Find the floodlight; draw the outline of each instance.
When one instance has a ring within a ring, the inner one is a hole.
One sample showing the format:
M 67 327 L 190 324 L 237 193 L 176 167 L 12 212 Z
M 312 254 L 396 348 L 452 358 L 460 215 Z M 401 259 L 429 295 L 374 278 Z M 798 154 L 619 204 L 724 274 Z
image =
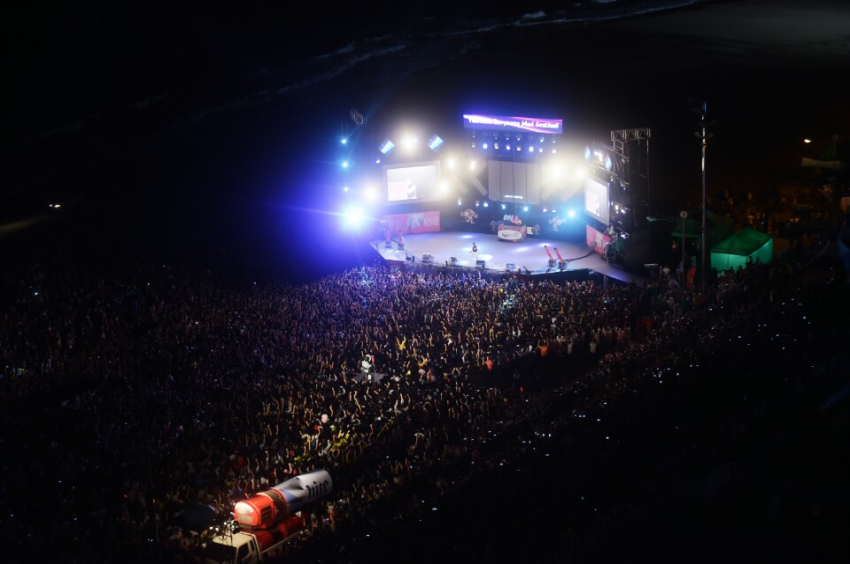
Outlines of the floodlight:
M 429 140 L 428 145 L 430 149 L 435 150 L 441 145 L 443 144 L 443 139 L 438 136 L 439 135 L 433 135 Z
M 343 217 L 344 225 L 348 227 L 355 228 L 361 225 L 364 219 L 364 215 L 361 209 L 356 208 L 352 208 L 347 210 L 343 213 Z
M 389 153 L 394 149 L 395 145 L 391 140 L 385 139 L 379 147 L 380 152 L 385 155 Z

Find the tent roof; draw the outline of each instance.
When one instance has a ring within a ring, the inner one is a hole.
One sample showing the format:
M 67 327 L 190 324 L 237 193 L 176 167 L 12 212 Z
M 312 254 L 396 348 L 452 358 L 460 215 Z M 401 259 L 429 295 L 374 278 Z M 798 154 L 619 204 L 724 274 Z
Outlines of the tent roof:
M 715 246 L 711 251 L 713 253 L 722 253 L 743 256 L 748 256 L 760 248 L 773 238 L 769 235 L 755 230 L 749 227 L 745 228 L 735 233 Z
M 686 218 L 684 222 L 685 237 L 690 238 L 700 238 L 702 233 L 701 218 L 698 213 L 696 218 L 690 217 Z M 711 231 L 731 224 L 731 219 L 717 214 L 706 209 L 706 217 L 707 231 Z M 682 220 L 677 218 L 672 221 L 672 227 L 671 236 L 675 238 L 682 238 Z

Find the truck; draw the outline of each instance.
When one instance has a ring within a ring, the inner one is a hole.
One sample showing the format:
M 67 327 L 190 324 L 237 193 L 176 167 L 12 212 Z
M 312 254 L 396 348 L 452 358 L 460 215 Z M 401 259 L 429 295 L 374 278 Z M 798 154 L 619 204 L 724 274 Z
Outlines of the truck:
M 281 554 L 286 544 L 296 538 L 306 529 L 307 523 L 300 509 L 332 492 L 333 483 L 330 474 L 320 468 L 285 481 L 248 499 L 235 503 L 233 518 L 225 528 L 225 532 L 217 534 L 207 543 L 203 553 L 203 561 L 207 564 L 259 564 Z

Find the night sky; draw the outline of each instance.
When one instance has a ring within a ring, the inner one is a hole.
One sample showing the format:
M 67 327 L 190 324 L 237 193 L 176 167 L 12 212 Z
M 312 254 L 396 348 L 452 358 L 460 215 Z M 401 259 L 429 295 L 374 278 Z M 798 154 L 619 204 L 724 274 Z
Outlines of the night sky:
M 85 6 L 43 3 L 21 8 L 14 23 L 10 114 L 0 215 L 5 223 L 44 215 L 52 202 L 63 202 L 62 219 L 15 233 L 13 250 L 27 248 L 45 256 L 89 248 L 106 257 L 182 260 L 242 269 L 284 269 L 308 278 L 365 257 L 345 242 L 334 213 L 340 206 L 340 186 L 352 180 L 341 175 L 338 136 L 351 125 L 349 109 L 358 108 L 369 120 L 356 134 L 360 151 L 402 121 L 434 129 L 448 139 L 462 137 L 463 112 L 563 118 L 569 140 L 582 147 L 592 140 L 607 141 L 611 129 L 652 128 L 650 185 L 659 214 L 680 208 L 699 193 L 699 152 L 694 105 L 706 100 L 714 135 L 708 150 L 708 192 L 767 192 L 797 169 L 804 135 L 825 138 L 847 126 L 847 109 L 839 88 L 849 49 L 845 31 L 850 11 L 843 3 L 820 0 L 800 8 L 795 2 L 706 3 L 629 18 L 623 15 L 693 2 L 657 1 L 563 6 L 549 3 L 495 12 L 470 4 L 456 10 L 446 3 L 418 3 L 306 15 L 293 14 L 281 7 L 234 11 L 230 7 L 160 8 L 92 3 Z

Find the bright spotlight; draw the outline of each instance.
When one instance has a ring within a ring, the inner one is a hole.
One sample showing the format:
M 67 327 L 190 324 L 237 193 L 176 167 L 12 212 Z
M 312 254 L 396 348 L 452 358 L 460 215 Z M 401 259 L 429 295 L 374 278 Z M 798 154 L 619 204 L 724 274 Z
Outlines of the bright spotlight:
M 527 212 L 528 210 L 528 206 L 524 206 L 523 209 L 524 212 Z
M 573 218 L 577 215 L 576 214 L 574 209 L 570 209 L 569 211 L 568 209 L 567 216 L 569 218 Z
M 501 209 L 504 210 L 506 209 L 506 205 L 505 204 L 501 204 Z
M 341 144 L 344 145 L 348 144 L 347 143 L 347 138 L 342 138 L 341 140 Z
M 557 179 L 561 177 L 564 168 L 562 162 L 552 162 L 547 169 L 547 174 L 550 179 Z
M 347 160 L 342 162 L 342 167 L 344 168 L 348 168 L 349 164 L 349 163 Z
M 469 170 L 474 171 L 476 168 L 477 164 L 475 160 L 471 160 L 469 164 Z
M 456 162 L 454 158 L 450 158 L 447 162 L 449 169 L 454 170 L 456 166 Z
M 488 206 L 489 208 L 489 204 L 486 200 L 483 204 L 483 207 L 487 208 Z
M 439 189 L 442 194 L 444 194 L 448 192 L 448 183 L 445 181 L 441 181 L 439 184 Z
M 376 189 L 372 187 L 367 187 L 364 193 L 367 200 L 375 200 L 377 196 L 377 191 Z
M 443 139 L 438 136 L 439 135 L 433 135 L 429 140 L 428 145 L 430 149 L 435 150 L 441 145 L 443 144 Z
M 579 179 L 583 179 L 585 176 L 585 170 L 582 168 L 578 168 L 576 171 L 576 177 Z
M 412 152 L 416 150 L 416 146 L 418 143 L 418 139 L 412 137 L 408 137 L 402 140 L 402 144 L 405 150 L 409 152 Z
M 349 186 L 345 185 L 344 187 L 343 185 L 343 190 L 344 192 L 348 192 L 349 190 Z
M 352 228 L 356 228 L 362 225 L 364 221 L 365 217 L 363 211 L 357 208 L 351 208 L 344 211 L 342 215 L 343 219 L 343 223 L 345 227 Z
M 462 199 L 460 198 L 458 198 L 457 203 L 458 206 L 461 206 L 462 204 Z
M 488 148 L 488 144 L 487 143 L 483 143 L 482 148 L 485 150 L 489 149 Z

